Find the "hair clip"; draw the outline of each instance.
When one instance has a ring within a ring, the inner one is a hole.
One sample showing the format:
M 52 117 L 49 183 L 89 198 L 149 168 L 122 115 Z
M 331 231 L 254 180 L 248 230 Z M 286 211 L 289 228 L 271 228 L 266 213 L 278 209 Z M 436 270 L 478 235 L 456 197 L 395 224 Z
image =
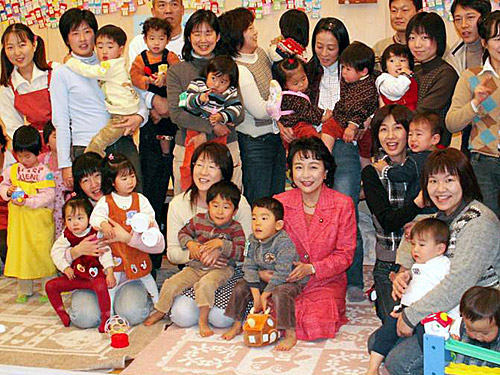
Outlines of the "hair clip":
M 113 161 L 114 160 L 114 156 L 111 152 L 108 156 L 108 160 Z
M 289 58 L 288 61 L 289 64 L 293 64 L 295 61 L 295 59 L 291 58 Z

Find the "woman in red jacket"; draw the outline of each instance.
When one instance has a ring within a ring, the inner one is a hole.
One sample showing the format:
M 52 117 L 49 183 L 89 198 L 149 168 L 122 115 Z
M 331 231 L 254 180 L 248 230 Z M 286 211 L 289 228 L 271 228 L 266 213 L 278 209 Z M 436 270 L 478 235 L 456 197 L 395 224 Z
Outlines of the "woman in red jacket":
M 310 280 L 296 300 L 296 328 L 297 338 L 303 340 L 314 340 L 322 338 L 332 338 L 343 324 L 347 323 L 345 302 L 347 282 L 346 271 L 352 262 L 356 245 L 356 219 L 353 201 L 350 197 L 331 189 L 335 168 L 335 163 L 331 154 L 319 138 L 302 138 L 291 143 L 288 158 L 294 189 L 275 196 L 284 205 L 285 215 L 285 229 L 295 244 L 300 258 L 287 281 L 294 282 L 310 275 Z M 260 275 L 264 279 L 266 275 Z

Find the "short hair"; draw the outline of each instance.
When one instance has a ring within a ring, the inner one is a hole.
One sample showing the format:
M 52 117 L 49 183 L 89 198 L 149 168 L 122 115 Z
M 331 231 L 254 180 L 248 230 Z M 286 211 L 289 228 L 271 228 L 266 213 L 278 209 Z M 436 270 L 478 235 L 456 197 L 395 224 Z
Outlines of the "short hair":
M 443 244 L 448 245 L 450 238 L 450 231 L 447 225 L 443 221 L 436 218 L 430 217 L 432 218 L 426 218 L 415 223 L 412 228 L 410 238 L 413 240 L 421 237 L 425 235 L 431 235 L 434 240 L 437 244 Z
M 103 162 L 102 190 L 105 195 L 109 194 L 115 190 L 114 185 L 115 180 L 118 175 L 124 175 L 135 174 L 138 184 L 139 178 L 132 162 L 125 156 L 122 154 L 118 153 L 116 154 L 111 154 L 106 157 Z M 137 184 L 134 190 L 134 192 L 137 188 Z
M 106 37 L 112 40 L 117 43 L 119 47 L 125 46 L 127 40 L 127 36 L 123 29 L 117 26 L 110 24 L 109 24 L 100 28 L 97 33 L 95 37 L 96 41 L 98 37 Z
M 340 56 L 340 64 L 353 67 L 357 72 L 359 72 L 366 68 L 369 74 L 372 74 L 375 64 L 375 55 L 373 49 L 369 47 L 365 44 L 361 42 L 355 41 L 348 46 L 342 53 Z
M 13 148 L 14 152 L 21 152 L 25 151 L 33 153 L 35 155 L 39 155 L 42 147 L 42 141 L 39 133 L 37 129 L 32 126 L 24 125 L 17 129 L 14 133 L 13 138 Z
M 189 18 L 185 26 L 184 31 L 184 45 L 182 49 L 182 56 L 185 61 L 192 61 L 193 59 L 192 53 L 193 49 L 191 42 L 191 34 L 195 28 L 203 24 L 206 24 L 212 28 L 216 34 L 216 35 L 220 35 L 221 30 L 217 16 L 211 11 L 207 10 L 200 9 L 193 13 Z
M 414 70 L 414 58 L 407 46 L 395 43 L 388 46 L 384 51 L 381 58 L 381 63 L 382 71 L 387 72 L 387 60 L 393 55 L 399 57 L 405 57 L 408 61 L 410 70 Z
M 284 219 L 284 208 L 282 203 L 278 200 L 272 197 L 263 197 L 254 201 L 252 205 L 252 211 L 255 207 L 264 208 L 270 211 L 273 215 L 276 221 Z
M 412 0 L 413 5 L 414 5 L 417 12 L 423 8 L 422 4 L 422 0 Z M 389 8 L 390 8 L 393 2 L 397 0 L 389 0 Z
M 294 56 L 295 57 L 286 58 L 277 63 L 272 65 L 272 74 L 273 78 L 278 82 L 283 90 L 285 90 L 287 78 L 297 69 L 300 67 L 306 72 L 306 67 L 304 62 L 300 59 Z
M 231 57 L 227 55 L 220 55 L 222 56 L 217 56 L 211 59 L 208 64 L 206 70 L 206 77 L 208 77 L 208 73 L 212 73 L 218 76 L 227 74 L 230 78 L 230 86 L 237 87 L 239 79 L 239 71 L 237 65 Z
M 484 319 L 488 319 L 490 322 L 494 321 L 498 328 L 500 325 L 500 290 L 493 287 L 474 286 L 467 290 L 463 295 L 460 301 L 460 312 L 462 317 L 474 322 Z
M 98 24 L 97 20 L 95 16 L 91 11 L 83 9 L 75 8 L 71 8 L 63 13 L 59 21 L 59 30 L 62 37 L 66 45 L 71 49 L 69 45 L 68 38 L 69 33 L 76 28 L 78 28 L 81 24 L 85 22 L 93 31 L 95 36 L 98 31 Z
M 437 150 L 429 155 L 424 164 L 421 177 L 421 185 L 425 204 L 435 206 L 429 195 L 427 187 L 430 176 L 439 173 L 447 173 L 458 177 L 463 193 L 463 198 L 467 204 L 474 200 L 482 201 L 483 197 L 473 169 L 467 157 L 460 151 L 454 148 L 447 148 L 443 150 Z
M 51 134 L 55 132 L 56 130 L 54 126 L 51 121 L 48 121 L 45 125 L 43 129 L 43 140 L 46 145 L 48 145 Z
M 147 37 L 147 33 L 151 30 L 156 30 L 154 31 L 162 30 L 164 31 L 166 35 L 168 40 L 170 40 L 172 31 L 172 27 L 169 22 L 163 19 L 158 18 L 154 17 L 149 17 L 151 18 L 146 19 L 144 23 L 143 22 L 142 34 Z
M 456 8 L 460 5 L 463 8 L 469 8 L 479 12 L 481 16 L 484 16 L 491 12 L 491 4 L 489 0 L 456 0 L 452 2 L 451 11 L 452 15 L 455 15 Z
M 435 41 L 437 46 L 437 56 L 443 57 L 446 47 L 446 28 L 443 20 L 437 13 L 421 12 L 413 16 L 408 23 L 406 30 L 406 40 L 408 41 L 411 33 L 414 32 L 418 34 L 425 34 L 429 36 L 431 40 Z
M 306 13 L 300 10 L 296 9 L 290 9 L 285 12 L 281 15 L 279 22 L 279 26 L 281 34 L 284 38 L 291 38 L 295 41 L 302 45 L 303 47 L 307 47 L 309 42 L 309 22 L 308 17 Z
M 331 153 L 319 137 L 309 137 L 307 138 L 302 138 L 294 140 L 290 145 L 287 161 L 288 166 L 292 180 L 293 180 L 293 159 L 296 154 L 300 154 L 304 159 L 313 159 L 322 161 L 327 172 L 325 183 L 328 187 L 333 188 L 334 178 L 336 167 L 335 161 Z
M 221 37 L 218 48 L 218 54 L 226 54 L 232 57 L 236 57 L 240 55 L 239 50 L 244 46 L 244 31 L 248 29 L 253 23 L 255 18 L 253 13 L 249 9 L 240 7 L 226 12 L 219 16 L 219 20 L 221 27 Z
M 77 194 L 82 195 L 86 195 L 81 188 L 80 184 L 83 178 L 87 177 L 95 173 L 102 173 L 102 165 L 103 161 L 102 157 L 98 154 L 94 152 L 88 152 L 79 156 L 73 161 L 72 168 L 72 173 L 74 181 L 74 190 Z
M 441 135 L 443 129 L 443 125 L 440 117 L 437 113 L 433 112 L 423 112 L 419 113 L 416 113 L 411 122 L 416 123 L 426 123 L 430 126 L 432 135 L 438 134 Z
M 239 188 L 231 181 L 222 180 L 212 185 L 208 190 L 207 193 L 206 203 L 208 204 L 218 196 L 219 196 L 223 199 L 231 201 L 235 209 L 238 208 L 241 197 L 241 192 Z
M 67 208 L 71 208 L 71 213 L 75 212 L 78 209 L 82 209 L 86 214 L 89 219 L 93 209 L 93 207 L 89 200 L 84 196 L 78 195 L 76 196 L 71 198 L 63 204 L 62 211 L 63 219 L 66 220 L 66 212 Z
M 378 135 L 380 127 L 382 123 L 387 116 L 392 116 L 397 124 L 401 124 L 405 129 L 408 134 L 409 130 L 409 125 L 413 118 L 413 112 L 405 106 L 396 104 L 390 104 L 385 106 L 378 109 L 375 114 L 371 122 L 371 125 L 373 154 L 377 155 L 381 147 Z

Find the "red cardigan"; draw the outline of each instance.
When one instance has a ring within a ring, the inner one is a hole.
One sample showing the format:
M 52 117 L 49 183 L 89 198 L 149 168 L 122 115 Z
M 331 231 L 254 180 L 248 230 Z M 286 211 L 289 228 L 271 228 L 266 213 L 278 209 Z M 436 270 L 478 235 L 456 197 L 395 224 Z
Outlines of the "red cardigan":
M 316 271 L 301 294 L 296 298 L 296 328 L 297 338 L 303 340 L 314 340 L 322 338 L 333 338 L 341 326 L 347 322 L 345 301 L 347 282 L 346 271 L 352 262 L 356 245 L 356 221 L 353 201 L 350 197 L 330 189 L 323 185 L 320 197 L 308 230 L 303 209 L 301 190 L 295 189 L 275 196 L 284 205 L 285 217 L 285 229 L 295 244 L 301 262 L 313 264 Z

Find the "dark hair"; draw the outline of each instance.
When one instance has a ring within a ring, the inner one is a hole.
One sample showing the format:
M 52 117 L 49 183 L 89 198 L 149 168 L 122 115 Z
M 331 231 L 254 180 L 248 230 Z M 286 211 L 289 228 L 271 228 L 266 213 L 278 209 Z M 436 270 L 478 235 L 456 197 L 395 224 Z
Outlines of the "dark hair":
M 371 122 L 371 125 L 373 154 L 376 155 L 378 154 L 381 147 L 378 135 L 380 127 L 382 123 L 387 116 L 392 116 L 397 124 L 401 124 L 405 129 L 408 134 L 409 130 L 409 125 L 413 118 L 413 112 L 406 107 L 402 105 L 394 104 L 390 104 L 385 106 L 378 109 L 375 114 Z
M 363 43 L 358 41 L 355 41 L 348 46 L 342 53 L 340 56 L 340 62 L 342 65 L 349 66 L 353 67 L 357 72 L 360 72 L 366 68 L 368 70 L 368 74 L 372 74 L 375 64 L 375 55 L 372 49 Z
M 421 220 L 417 221 L 411 230 L 410 240 L 411 239 L 413 240 L 426 234 L 430 234 L 434 240 L 436 244 L 443 244 L 448 245 L 450 238 L 450 231 L 447 224 L 441 220 L 431 217 Z
M 56 130 L 54 126 L 51 121 L 48 121 L 45 125 L 43 129 L 43 140 L 46 145 L 48 145 L 51 134 L 56 131 Z
M 422 9 L 422 0 L 412 0 L 412 2 L 415 7 L 417 12 Z M 390 8 L 393 2 L 397 0 L 389 0 L 389 8 Z
M 21 152 L 25 151 L 33 153 L 35 155 L 39 155 L 42 147 L 42 141 L 39 133 L 37 129 L 32 126 L 23 125 L 14 132 L 13 139 L 12 143 L 14 152 Z
M 333 187 L 334 177 L 336 166 L 334 158 L 320 138 L 316 137 L 310 137 L 306 138 L 295 139 L 290 145 L 287 161 L 288 167 L 290 171 L 291 178 L 293 181 L 293 159 L 296 154 L 305 159 L 313 159 L 322 161 L 327 172 L 325 180 L 326 185 L 331 188 Z M 293 184 L 294 188 L 295 184 Z
M 244 38 L 243 34 L 252 24 L 255 18 L 253 13 L 249 9 L 240 7 L 223 13 L 219 18 L 219 20 L 221 27 L 221 38 L 218 47 L 218 54 L 226 54 L 232 57 L 236 57 L 240 55 L 239 50 L 244 46 Z
M 433 112 L 423 112 L 416 114 L 413 118 L 411 122 L 416 123 L 425 123 L 429 125 L 431 130 L 431 134 L 433 135 L 437 134 L 441 135 L 443 129 L 443 125 L 440 117 L 437 113 Z
M 272 65 L 272 74 L 273 78 L 278 82 L 283 90 L 286 90 L 286 82 L 288 77 L 293 74 L 294 71 L 300 67 L 305 71 L 305 64 L 302 60 L 295 57 L 290 58 L 286 58 L 277 63 Z
M 205 156 L 212 160 L 221 170 L 222 180 L 229 181 L 232 179 L 234 167 L 233 160 L 230 152 L 226 145 L 214 142 L 205 142 L 196 148 L 192 156 L 190 165 L 191 175 L 192 177 L 196 162 L 201 156 Z M 192 207 L 196 205 L 196 200 L 199 195 L 199 190 L 193 180 L 190 187 L 186 190 L 185 194 L 190 193 Z
M 463 8 L 469 8 L 479 12 L 481 16 L 484 16 L 491 12 L 492 7 L 490 1 L 486 0 L 454 0 L 451 7 L 451 12 L 454 17 L 456 9 L 459 4 Z
M 0 152 L 3 153 L 6 151 L 8 140 L 5 134 L 3 127 L 0 127 Z
M 226 55 L 222 55 L 214 57 L 210 60 L 208 65 L 207 65 L 205 77 L 208 77 L 208 73 L 212 73 L 216 76 L 219 76 L 227 74 L 230 78 L 230 86 L 238 87 L 239 73 L 237 65 L 231 57 Z
M 230 200 L 234 206 L 235 210 L 238 208 L 241 197 L 241 191 L 232 181 L 222 180 L 212 185 L 208 190 L 207 193 L 206 203 L 208 204 L 214 199 L 218 196 L 225 200 Z
M 72 168 L 72 173 L 74 181 L 74 190 L 77 194 L 85 196 L 85 194 L 81 188 L 80 184 L 83 178 L 87 177 L 95 173 L 102 173 L 102 167 L 103 161 L 102 157 L 98 154 L 94 152 L 88 152 L 79 156 L 73 161 Z
M 278 200 L 272 197 L 263 197 L 254 201 L 252 205 L 252 211 L 256 207 L 264 208 L 270 211 L 273 215 L 276 221 L 284 219 L 284 208 L 282 203 Z
M 409 68 L 413 71 L 414 67 L 414 58 L 410 51 L 406 45 L 396 44 L 396 43 L 388 46 L 384 51 L 381 58 L 381 63 L 382 71 L 387 72 L 387 61 L 393 55 L 399 57 L 403 57 L 407 59 L 409 64 Z
M 406 30 L 406 40 L 408 41 L 411 33 L 414 32 L 418 34 L 425 34 L 429 36 L 431 40 L 436 42 L 437 48 L 436 54 L 440 57 L 443 57 L 446 47 L 446 28 L 443 20 L 437 13 L 421 12 L 413 16 L 408 23 Z
M 106 157 L 103 162 L 103 167 L 102 190 L 105 195 L 109 194 L 115 190 L 114 184 L 117 176 L 122 175 L 127 175 L 134 174 L 138 180 L 138 177 L 135 168 L 131 161 L 125 156 L 122 154 L 119 153 L 115 154 L 111 154 Z
M 290 9 L 285 12 L 281 15 L 279 22 L 279 26 L 281 34 L 284 38 L 291 38 L 295 41 L 302 45 L 303 47 L 307 47 L 309 42 L 309 22 L 308 17 L 306 13 L 300 10 L 296 9 Z
M 7 87 L 9 84 L 10 77 L 14 69 L 14 65 L 10 61 L 7 56 L 5 49 L 8 36 L 15 34 L 17 38 L 23 41 L 29 40 L 33 44 L 37 43 L 34 53 L 33 61 L 38 69 L 45 71 L 51 70 L 51 68 L 47 62 L 46 58 L 44 40 L 39 36 L 35 35 L 29 27 L 20 23 L 16 23 L 7 27 L 2 36 L 1 65 L 1 69 L 0 84 Z
M 151 18 L 146 19 L 144 23 L 143 22 L 142 34 L 146 37 L 148 32 L 151 30 L 156 30 L 154 31 L 162 30 L 164 31 L 166 35 L 168 40 L 170 40 L 172 31 L 172 28 L 169 22 L 163 19 L 158 18 L 154 17 L 149 17 Z
M 77 196 L 71 198 L 67 201 L 64 204 L 62 208 L 63 219 L 65 220 L 66 218 L 66 212 L 67 208 L 71 208 L 71 212 L 73 213 L 74 212 L 78 209 L 83 209 L 89 219 L 93 210 L 93 207 L 89 200 L 86 197 L 77 195 Z
M 473 322 L 484 319 L 488 319 L 491 323 L 493 320 L 500 329 L 500 291 L 493 287 L 474 286 L 467 290 L 463 295 L 460 301 L 460 312 L 463 318 L 467 319 Z
M 71 31 L 79 27 L 82 23 L 86 23 L 93 31 L 95 36 L 98 31 L 98 24 L 97 20 L 95 16 L 91 11 L 83 9 L 75 8 L 71 8 L 63 13 L 59 21 L 59 30 L 62 37 L 65 43 L 71 51 L 71 47 L 69 45 L 68 36 Z
M 193 13 L 189 18 L 185 26 L 184 31 L 184 45 L 182 49 L 182 55 L 184 60 L 189 61 L 193 60 L 192 54 L 193 50 L 191 42 L 191 33 L 199 26 L 205 23 L 213 29 L 216 35 L 220 35 L 221 31 L 220 27 L 219 22 L 216 15 L 212 11 L 200 9 Z
M 466 156 L 460 151 L 454 148 L 448 148 L 443 150 L 437 150 L 430 154 L 424 164 L 421 177 L 421 185 L 423 192 L 423 196 L 425 204 L 435 206 L 429 195 L 427 187 L 430 176 L 439 173 L 448 173 L 454 176 L 458 176 L 459 181 L 463 192 L 463 198 L 467 204 L 474 200 L 482 201 L 483 198 L 476 176 L 470 163 Z
M 499 35 L 500 19 L 500 11 L 496 10 L 483 17 L 478 20 L 478 32 L 480 37 L 486 42 L 490 39 L 495 37 Z M 489 56 L 489 51 L 485 47 L 483 55 L 483 61 L 484 63 Z
M 109 24 L 100 28 L 97 33 L 95 37 L 96 41 L 98 37 L 106 37 L 112 40 L 118 44 L 118 46 L 125 46 L 127 40 L 127 36 L 123 29 L 117 26 L 110 24 Z

